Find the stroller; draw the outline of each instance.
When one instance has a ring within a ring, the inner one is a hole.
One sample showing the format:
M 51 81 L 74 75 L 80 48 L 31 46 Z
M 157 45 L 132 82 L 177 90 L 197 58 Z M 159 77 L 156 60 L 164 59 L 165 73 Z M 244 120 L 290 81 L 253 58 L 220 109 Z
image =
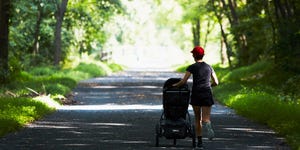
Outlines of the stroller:
M 178 82 L 182 79 L 178 78 L 170 78 L 164 83 L 163 90 L 163 110 L 159 123 L 156 124 L 156 147 L 160 146 L 159 145 L 159 139 L 160 137 L 164 137 L 167 139 L 173 139 L 173 144 L 176 145 L 176 139 L 183 139 L 187 137 L 191 137 L 192 139 L 192 146 L 194 147 L 196 146 L 195 139 L 196 138 L 195 133 L 195 129 L 194 125 L 192 125 L 190 116 L 188 110 L 190 94 L 190 91 L 187 84 L 184 85 L 180 87 L 174 87 L 171 85 Z

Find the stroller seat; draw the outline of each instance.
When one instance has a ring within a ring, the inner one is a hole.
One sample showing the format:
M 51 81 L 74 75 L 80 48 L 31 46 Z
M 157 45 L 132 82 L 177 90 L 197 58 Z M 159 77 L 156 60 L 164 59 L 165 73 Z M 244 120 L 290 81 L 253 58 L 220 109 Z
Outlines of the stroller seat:
M 193 147 L 195 147 L 195 136 L 194 125 L 192 125 L 189 113 L 188 112 L 189 101 L 190 95 L 190 91 L 187 84 L 184 85 L 180 87 L 174 87 L 171 85 L 178 82 L 182 79 L 178 78 L 169 78 L 165 83 L 163 89 L 163 110 L 160 121 L 159 122 L 156 126 L 156 146 L 160 145 L 159 144 L 159 137 L 165 136 L 168 139 L 174 139 L 174 145 L 176 145 L 176 139 L 182 139 L 187 137 L 188 136 L 193 138 Z

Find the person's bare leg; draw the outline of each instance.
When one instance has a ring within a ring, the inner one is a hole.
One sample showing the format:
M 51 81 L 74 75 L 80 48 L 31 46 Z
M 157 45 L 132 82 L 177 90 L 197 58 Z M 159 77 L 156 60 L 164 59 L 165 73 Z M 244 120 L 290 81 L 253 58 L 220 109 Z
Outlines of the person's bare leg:
M 210 122 L 211 108 L 210 106 L 202 106 L 202 122 Z
M 211 113 L 211 107 L 209 106 L 205 106 L 203 107 L 202 108 L 202 123 L 204 128 L 206 129 L 207 133 L 209 139 L 211 140 L 213 139 L 215 135 L 211 125 L 210 117 Z
M 199 106 L 192 106 L 194 111 L 195 120 L 195 124 L 196 136 L 202 136 L 202 130 L 201 132 L 202 126 L 201 107 Z
M 202 147 L 202 116 L 201 107 L 199 106 L 193 106 L 194 113 L 195 117 L 195 125 L 196 135 L 198 139 L 198 143 L 197 145 L 198 147 Z

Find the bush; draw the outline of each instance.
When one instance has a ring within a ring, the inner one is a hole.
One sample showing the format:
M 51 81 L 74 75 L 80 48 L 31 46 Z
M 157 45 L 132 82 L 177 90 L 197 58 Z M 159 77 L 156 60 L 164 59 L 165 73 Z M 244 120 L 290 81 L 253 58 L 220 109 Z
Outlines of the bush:
M 103 76 L 107 75 L 107 73 L 103 67 L 102 69 L 102 67 L 95 64 L 92 64 L 80 63 L 74 70 L 83 72 L 88 73 L 90 77 Z
M 113 63 L 109 63 L 108 66 L 113 72 L 122 71 L 123 69 L 123 67 L 121 65 Z
M 47 82 L 51 84 L 51 83 L 53 84 L 57 83 L 55 84 L 60 84 L 70 88 L 74 88 L 77 84 L 77 82 L 73 79 L 69 77 L 63 77 L 55 76 L 51 76 L 51 77 L 47 79 Z
M 300 81 L 300 75 L 295 75 L 297 76 L 294 76 L 288 79 L 283 85 L 281 89 L 282 93 L 283 93 L 282 100 L 287 101 L 298 103 L 300 102 L 300 87 L 299 89 Z
M 28 72 L 34 76 L 50 76 L 56 73 L 58 71 L 52 67 L 37 67 L 33 68 Z
M 223 80 L 226 81 L 256 81 L 264 77 L 265 73 L 266 72 L 271 69 L 272 65 L 270 62 L 265 61 L 261 61 L 249 66 L 241 67 L 233 70 L 224 76 Z
M 52 84 L 47 84 L 45 87 L 46 93 L 48 94 L 55 95 L 59 94 L 60 95 L 65 95 L 71 91 L 72 90 L 68 87 L 58 83 L 54 83 Z
M 65 71 L 65 70 L 61 73 L 56 75 L 58 75 L 65 76 L 72 79 L 76 81 L 78 81 L 90 78 L 90 74 L 88 73 L 87 73 L 80 71 L 71 70 Z

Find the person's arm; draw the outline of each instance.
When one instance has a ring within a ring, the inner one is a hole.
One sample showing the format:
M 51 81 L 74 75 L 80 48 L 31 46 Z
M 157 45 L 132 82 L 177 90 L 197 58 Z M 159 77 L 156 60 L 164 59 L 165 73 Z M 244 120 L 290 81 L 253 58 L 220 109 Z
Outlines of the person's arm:
M 191 75 L 192 74 L 188 71 L 187 70 L 183 78 L 184 79 L 182 79 L 178 82 L 172 85 L 173 86 L 179 87 L 187 83 L 187 81 Z
M 219 83 L 218 79 L 215 72 L 213 70 L 211 76 L 212 82 L 211 86 L 217 86 Z

